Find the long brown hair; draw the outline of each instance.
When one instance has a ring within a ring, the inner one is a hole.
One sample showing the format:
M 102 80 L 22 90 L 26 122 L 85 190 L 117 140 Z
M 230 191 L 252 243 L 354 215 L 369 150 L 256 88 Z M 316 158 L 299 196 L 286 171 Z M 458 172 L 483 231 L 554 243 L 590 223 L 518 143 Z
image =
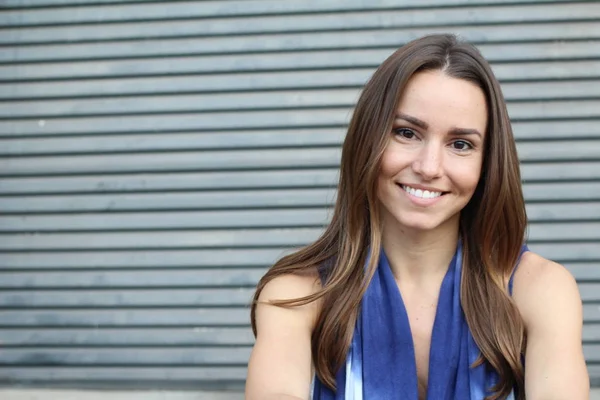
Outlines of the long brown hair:
M 491 389 L 494 393 L 488 399 L 506 398 L 514 386 L 519 398 L 524 400 L 524 370 L 521 359 L 525 341 L 524 323 L 507 290 L 506 280 L 518 259 L 526 228 L 526 215 L 515 142 L 501 89 L 488 64 L 477 49 L 451 35 L 432 35 L 415 40 L 400 48 L 382 63 L 365 86 L 354 111 L 343 146 L 337 198 L 331 222 L 318 240 L 298 251 L 279 260 L 258 283 L 251 311 L 252 329 L 257 336 L 255 319 L 256 305 L 262 289 L 271 279 L 286 274 L 306 274 L 318 267 L 324 279 L 323 289 L 307 297 L 273 303 L 285 307 L 299 306 L 320 299 L 321 305 L 312 335 L 312 356 L 317 376 L 328 387 L 335 388 L 335 373 L 343 365 L 350 344 L 362 297 L 375 271 L 382 245 L 376 184 L 382 155 L 389 139 L 393 120 L 400 97 L 408 81 L 415 73 L 426 70 L 441 70 L 448 76 L 473 82 L 483 90 L 487 99 L 488 119 L 482 174 L 473 197 L 461 212 L 460 229 L 464 250 L 461 290 L 461 302 L 469 328 L 483 355 L 479 362 L 485 362 L 499 374 L 499 382 Z M 364 270 L 368 249 L 372 249 L 369 264 Z

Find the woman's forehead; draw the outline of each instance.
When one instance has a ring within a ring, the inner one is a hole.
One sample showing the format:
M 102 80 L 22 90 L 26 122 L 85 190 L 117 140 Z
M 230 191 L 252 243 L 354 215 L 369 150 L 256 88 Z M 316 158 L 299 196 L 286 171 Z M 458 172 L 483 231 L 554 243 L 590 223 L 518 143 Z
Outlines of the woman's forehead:
M 429 127 L 444 127 L 451 126 L 469 129 L 474 129 L 484 132 L 487 124 L 487 107 L 485 95 L 481 88 L 469 81 L 451 77 L 440 71 L 427 71 L 417 73 L 411 77 L 401 95 L 399 103 L 396 111 L 397 115 L 407 115 L 419 120 Z

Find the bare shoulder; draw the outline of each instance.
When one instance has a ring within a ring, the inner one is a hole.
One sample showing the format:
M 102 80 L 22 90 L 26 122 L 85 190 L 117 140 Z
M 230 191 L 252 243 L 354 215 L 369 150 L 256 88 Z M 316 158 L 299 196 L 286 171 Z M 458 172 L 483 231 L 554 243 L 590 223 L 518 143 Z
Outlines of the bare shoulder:
M 319 300 L 303 305 L 283 308 L 272 304 L 274 301 L 299 299 L 317 293 L 321 288 L 320 279 L 315 267 L 313 270 L 301 275 L 299 274 L 288 274 L 279 276 L 273 279 L 266 284 L 260 294 L 257 306 L 257 319 L 260 320 L 262 315 L 269 314 L 276 314 L 277 319 L 287 314 L 287 318 L 300 318 L 311 328 L 315 321 L 319 310 L 320 304 Z
M 288 300 L 307 296 L 315 293 L 321 289 L 320 278 L 315 267 L 305 273 L 301 274 L 287 274 L 278 276 L 267 283 L 264 287 L 259 298 L 260 301 L 280 300 Z
M 531 251 L 527 251 L 522 255 L 521 260 L 516 270 L 514 279 L 515 289 L 541 285 L 542 286 L 550 283 L 561 286 L 572 286 L 575 282 L 574 278 L 568 270 L 560 264 L 545 258 Z
M 573 313 L 581 309 L 581 300 L 577 284 L 571 273 L 562 265 L 547 259 L 533 252 L 529 251 L 524 253 L 515 273 L 513 297 L 524 319 L 526 325 L 530 328 L 545 317 L 555 319 L 563 313 Z
M 249 361 L 246 385 L 246 399 L 286 398 L 295 399 L 308 399 L 312 374 L 311 338 L 320 305 L 319 299 L 303 305 L 285 307 L 272 304 L 273 301 L 297 299 L 312 295 L 321 289 L 320 280 L 316 270 L 301 275 L 293 274 L 280 275 L 268 282 L 261 291 L 256 308 L 256 341 Z
M 523 256 L 514 276 L 513 298 L 524 321 L 527 334 L 527 343 L 525 353 L 525 394 L 527 399 L 587 399 L 589 394 L 589 382 L 582 344 L 583 313 L 581 299 L 576 281 L 565 267 L 531 252 L 526 252 Z

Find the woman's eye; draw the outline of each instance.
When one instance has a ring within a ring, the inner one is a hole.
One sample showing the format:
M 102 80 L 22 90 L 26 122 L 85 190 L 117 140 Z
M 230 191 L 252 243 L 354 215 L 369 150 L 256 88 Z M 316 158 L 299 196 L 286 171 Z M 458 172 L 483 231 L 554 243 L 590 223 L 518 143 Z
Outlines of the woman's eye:
M 469 142 L 462 140 L 458 140 L 453 142 L 452 147 L 457 150 L 468 150 L 473 148 L 473 147 Z
M 405 128 L 396 128 L 398 129 L 394 129 L 394 133 L 397 135 L 402 137 L 406 139 L 410 139 L 414 138 L 415 134 L 415 132 L 409 129 Z

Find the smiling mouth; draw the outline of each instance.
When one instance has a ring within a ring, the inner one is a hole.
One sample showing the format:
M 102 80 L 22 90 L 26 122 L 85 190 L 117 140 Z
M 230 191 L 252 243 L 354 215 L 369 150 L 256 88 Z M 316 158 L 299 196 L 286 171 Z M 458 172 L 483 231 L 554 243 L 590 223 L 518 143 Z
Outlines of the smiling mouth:
M 419 198 L 428 199 L 433 199 L 441 196 L 447 192 L 433 191 L 425 190 L 413 188 L 407 185 L 399 185 L 403 190 L 411 195 Z

